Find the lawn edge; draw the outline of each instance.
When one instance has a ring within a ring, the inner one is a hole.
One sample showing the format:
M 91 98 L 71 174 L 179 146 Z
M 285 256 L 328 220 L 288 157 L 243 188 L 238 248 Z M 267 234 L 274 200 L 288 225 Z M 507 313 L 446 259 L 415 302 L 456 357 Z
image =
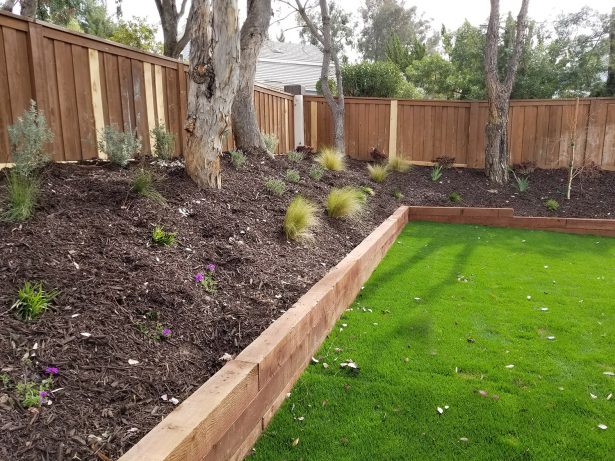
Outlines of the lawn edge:
M 236 460 L 241 460 L 248 453 L 326 337 L 339 317 L 352 302 L 408 221 L 409 207 L 401 206 L 334 267 L 292 306 L 234 359 L 229 362 L 183 402 L 119 459 L 119 461 Z

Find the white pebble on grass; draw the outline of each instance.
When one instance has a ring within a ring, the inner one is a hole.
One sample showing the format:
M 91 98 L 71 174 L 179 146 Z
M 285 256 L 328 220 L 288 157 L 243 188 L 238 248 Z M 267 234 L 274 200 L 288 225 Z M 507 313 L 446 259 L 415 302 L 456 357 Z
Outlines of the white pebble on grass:
M 598 424 L 598 426 L 597 427 L 602 430 L 604 430 L 608 429 L 608 426 L 604 424 Z

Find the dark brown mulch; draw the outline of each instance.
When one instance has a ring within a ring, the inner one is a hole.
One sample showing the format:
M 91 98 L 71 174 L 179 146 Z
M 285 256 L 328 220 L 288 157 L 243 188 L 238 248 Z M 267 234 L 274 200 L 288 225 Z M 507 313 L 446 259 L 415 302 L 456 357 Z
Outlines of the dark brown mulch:
M 198 190 L 180 167 L 152 167 L 164 176 L 158 188 L 169 202 L 165 208 L 130 192 L 130 181 L 139 165 L 121 170 L 105 164 L 53 165 L 44 173 L 44 202 L 32 220 L 22 225 L 0 223 L 0 367 L 11 379 L 7 387 L 0 384 L 0 460 L 25 460 L 98 459 L 96 452 L 116 459 L 173 409 L 174 405 L 160 396 L 183 400 L 223 365 L 222 355 L 238 353 L 400 204 L 452 205 L 447 198 L 452 191 L 460 193 L 465 206 L 509 206 L 522 215 L 610 217 L 615 213 L 615 173 L 604 173 L 598 178 L 579 180 L 571 201 L 563 200 L 564 171 L 537 171 L 530 176 L 530 191 L 519 195 L 512 184 L 503 188 L 491 187 L 479 170 L 446 170 L 439 184 L 431 182 L 428 168 L 416 168 L 405 174 L 393 173 L 383 185 L 370 184 L 363 162 L 350 161 L 348 172 L 327 173 L 320 183 L 308 179 L 309 161 L 290 165 L 284 157 L 274 161 L 264 156 L 252 156 L 243 170 L 235 171 L 224 158 L 223 191 Z M 312 241 L 289 244 L 280 231 L 286 205 L 297 191 L 321 204 L 331 185 L 370 185 L 376 191 L 360 221 L 331 220 L 325 216 Z M 26 280 L 43 281 L 46 287 L 62 290 L 54 308 L 34 322 L 23 323 L 9 310 L 19 288 Z M 25 380 L 40 381 L 48 365 L 60 369 L 54 383 L 53 404 L 34 411 L 21 408 L 13 384 Z M 302 180 L 280 197 L 270 196 L 262 186 L 268 177 L 283 178 L 288 167 L 300 170 Z M 211 262 L 217 264 L 218 292 L 211 296 L 194 283 L 194 275 Z M 178 243 L 172 247 L 153 246 L 149 234 L 156 223 L 176 232 Z M 151 337 L 158 324 L 172 329 L 172 337 L 162 341 Z M 546 198 L 556 198 L 562 205 L 557 213 L 549 213 L 542 204 Z M 0 180 L 1 201 L 5 201 L 4 180 Z M 397 189 L 405 196 L 400 201 L 392 197 Z M 140 362 L 130 366 L 128 359 Z

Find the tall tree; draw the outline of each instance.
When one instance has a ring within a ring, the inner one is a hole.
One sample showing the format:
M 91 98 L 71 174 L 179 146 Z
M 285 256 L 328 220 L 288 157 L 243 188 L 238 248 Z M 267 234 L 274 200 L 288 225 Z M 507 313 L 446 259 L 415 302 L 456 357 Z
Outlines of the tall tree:
M 609 28 L 609 58 L 607 78 L 606 85 L 605 96 L 615 96 L 615 7 L 613 7 L 611 14 Z
M 190 31 L 192 20 L 194 16 L 192 11 L 188 14 L 184 31 L 180 38 L 178 30 L 180 21 L 186 11 L 187 0 L 181 0 L 181 4 L 178 11 L 176 0 L 154 0 L 160 16 L 163 33 L 163 51 L 165 55 L 174 58 L 178 58 L 186 46 L 190 39 Z
M 486 130 L 485 172 L 491 181 L 502 185 L 508 181 L 508 168 L 509 158 L 507 129 L 510 97 L 512 91 L 516 73 L 525 40 L 527 14 L 528 12 L 529 0 L 523 0 L 517 19 L 513 50 L 508 60 L 502 82 L 498 70 L 498 51 L 500 22 L 499 7 L 499 0 L 491 0 L 491 10 L 487 29 L 485 57 L 485 77 L 488 100 L 488 118 Z
M 319 0 L 320 10 L 320 23 L 317 23 L 306 11 L 307 0 L 303 3 L 299 0 L 295 0 L 297 10 L 304 22 L 314 40 L 316 40 L 322 49 L 323 57 L 321 72 L 321 88 L 325 99 L 331 111 L 334 125 L 334 143 L 335 147 L 338 151 L 343 153 L 345 151 L 344 128 L 344 118 L 345 114 L 344 97 L 344 92 L 340 62 L 339 57 L 339 50 L 334 41 L 332 34 L 332 23 L 327 0 Z M 337 92 L 337 96 L 334 96 L 328 83 L 329 71 L 331 61 L 333 61 L 335 71 Z
M 230 112 L 239 78 L 240 44 L 240 36 L 238 20 L 237 0 L 193 0 L 188 91 L 188 113 L 185 129 L 187 133 L 187 144 L 185 152 L 186 171 L 199 187 L 221 188 L 220 156 L 227 131 L 230 127 Z
M 247 15 L 241 30 L 240 44 L 241 54 L 240 73 L 241 77 L 232 107 L 232 128 L 236 146 L 242 150 L 249 150 L 253 148 L 264 148 L 257 119 L 253 101 L 255 72 L 257 59 L 263 44 L 267 38 L 269 26 L 272 14 L 271 0 L 247 0 Z

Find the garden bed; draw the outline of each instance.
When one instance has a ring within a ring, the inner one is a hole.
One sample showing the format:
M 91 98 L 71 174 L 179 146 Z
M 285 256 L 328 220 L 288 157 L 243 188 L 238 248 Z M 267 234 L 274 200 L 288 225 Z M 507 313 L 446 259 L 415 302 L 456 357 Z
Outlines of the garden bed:
M 125 452 L 174 408 L 172 398 L 182 401 L 224 365 L 223 355 L 236 355 L 296 301 L 312 285 L 401 204 L 447 205 L 450 192 L 460 192 L 464 205 L 514 207 L 518 214 L 549 215 L 543 204 L 544 198 L 560 197 L 564 174 L 560 171 L 538 171 L 530 176 L 530 191 L 515 195 L 513 185 L 494 193 L 480 172 L 469 170 L 446 170 L 440 184 L 431 183 L 428 168 L 417 168 L 406 174 L 393 173 L 383 185 L 370 184 L 363 162 L 350 161 L 348 172 L 327 173 L 319 183 L 308 178 L 309 161 L 291 165 L 285 158 L 252 157 L 244 170 L 236 171 L 224 160 L 223 191 L 199 191 L 178 167 L 155 167 L 164 178 L 158 188 L 169 203 L 166 208 L 130 193 L 130 181 L 138 165 L 122 171 L 106 164 L 52 165 L 44 174 L 43 207 L 24 225 L 0 223 L 0 366 L 13 383 L 23 379 L 42 379 L 46 366 L 59 368 L 54 383 L 53 404 L 37 410 L 22 409 L 10 386 L 0 391 L 0 459 L 94 459 L 105 456 L 115 458 Z M 285 208 L 296 191 L 320 203 L 332 185 L 369 185 L 376 190 L 361 218 L 349 221 L 324 218 L 312 241 L 299 244 L 287 242 L 280 231 Z M 585 217 L 610 217 L 615 210 L 615 173 L 603 173 L 600 178 L 583 180 L 577 193 L 553 215 Z M 23 323 L 8 310 L 25 280 L 42 281 L 46 287 L 62 290 L 55 307 L 35 322 Z M 279 198 L 266 193 L 262 183 L 269 177 L 283 178 L 287 168 L 298 169 L 302 179 Z M 211 296 L 194 283 L 194 276 L 211 263 L 216 264 L 217 293 Z M 177 233 L 178 244 L 169 248 L 153 246 L 149 236 L 156 223 Z M 158 327 L 170 328 L 172 335 L 164 340 L 154 339 Z M 399 201 L 392 197 L 397 189 L 405 196 Z

